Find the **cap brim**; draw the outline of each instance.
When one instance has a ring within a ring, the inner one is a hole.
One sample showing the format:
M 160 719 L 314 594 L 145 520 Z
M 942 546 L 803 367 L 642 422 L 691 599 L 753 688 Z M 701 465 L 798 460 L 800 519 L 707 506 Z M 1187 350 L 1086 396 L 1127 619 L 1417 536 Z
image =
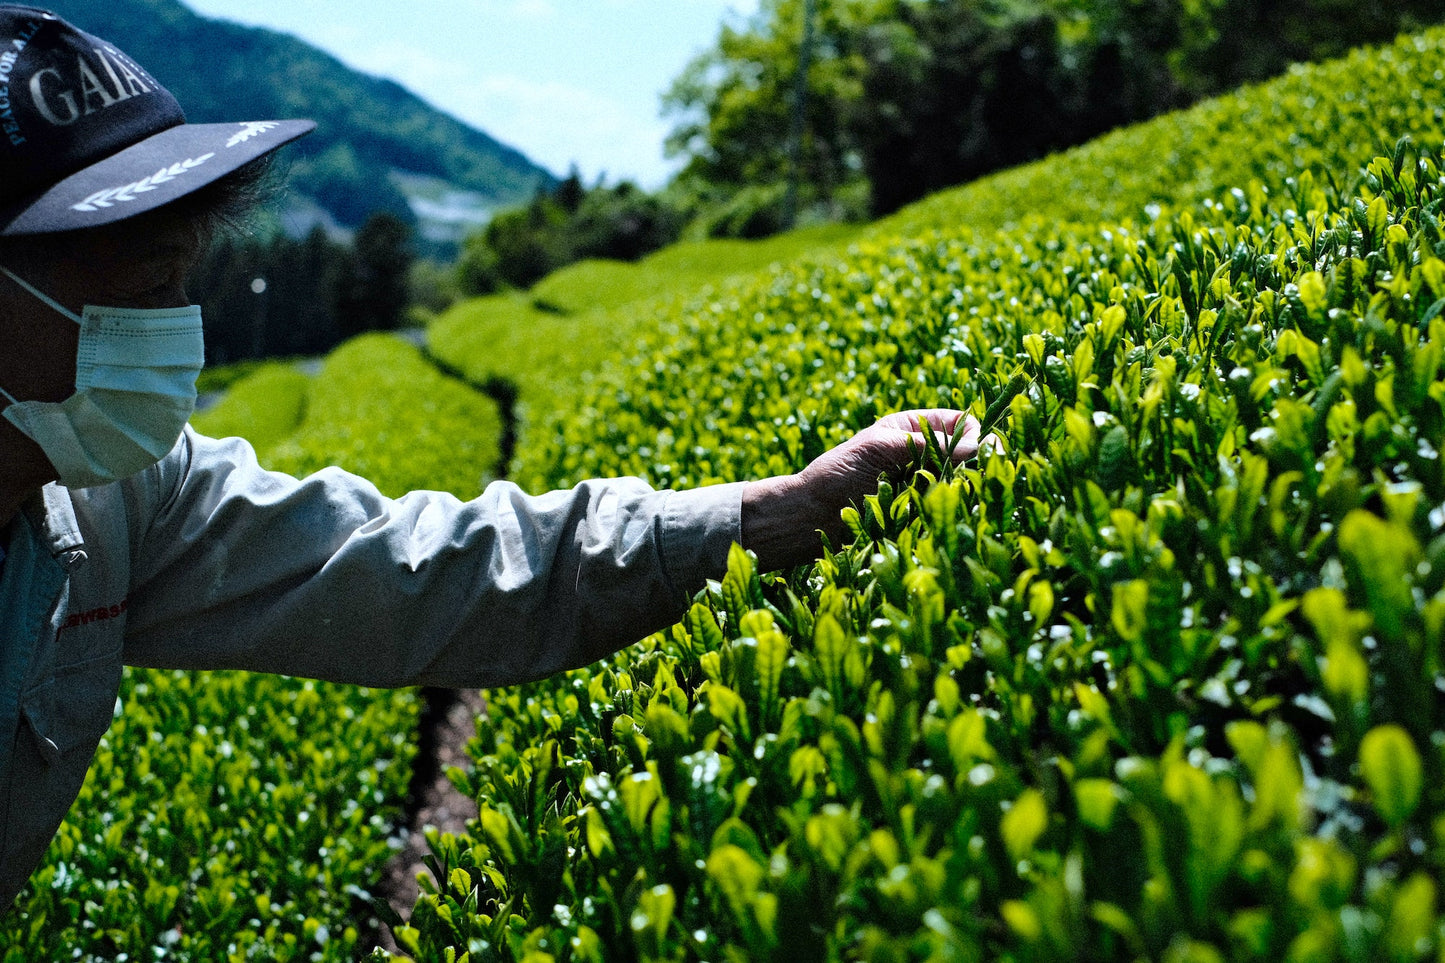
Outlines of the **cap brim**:
M 70 176 L 39 195 L 0 213 L 0 236 L 20 236 L 53 233 L 103 226 L 158 208 L 211 183 L 252 161 L 312 131 L 316 124 L 308 119 L 217 124 L 185 124 L 167 129 Z

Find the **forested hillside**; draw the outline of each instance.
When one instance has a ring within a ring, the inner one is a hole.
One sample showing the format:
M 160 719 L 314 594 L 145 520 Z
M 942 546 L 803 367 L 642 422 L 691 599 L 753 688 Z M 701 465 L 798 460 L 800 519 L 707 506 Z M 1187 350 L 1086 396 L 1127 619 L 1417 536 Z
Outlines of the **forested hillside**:
M 443 181 L 458 189 L 474 192 L 488 205 L 498 209 L 527 201 L 537 189 L 551 186 L 556 178 L 516 151 L 432 107 L 392 81 L 360 73 L 290 35 L 198 16 L 177 0 L 55 0 L 47 6 L 86 30 L 112 40 L 146 67 L 175 94 L 193 122 L 213 122 L 280 117 L 310 117 L 318 122 L 317 130 L 293 147 L 292 189 L 316 201 L 343 227 L 356 228 L 372 213 L 385 210 L 410 222 L 416 219 L 394 172 Z

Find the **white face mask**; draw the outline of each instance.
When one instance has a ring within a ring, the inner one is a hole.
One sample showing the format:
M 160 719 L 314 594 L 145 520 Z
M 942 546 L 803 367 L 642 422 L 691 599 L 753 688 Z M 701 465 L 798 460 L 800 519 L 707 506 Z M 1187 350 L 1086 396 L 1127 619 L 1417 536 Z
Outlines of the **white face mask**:
M 0 271 L 35 297 L 80 326 L 75 393 L 62 402 L 19 401 L 1 387 L 0 394 L 11 402 L 2 415 L 39 446 L 54 466 L 61 484 L 70 488 L 84 488 L 123 479 L 153 465 L 172 449 L 194 408 L 196 379 L 205 359 L 201 310 L 198 306 L 153 310 L 86 306 L 79 317 L 2 266 Z

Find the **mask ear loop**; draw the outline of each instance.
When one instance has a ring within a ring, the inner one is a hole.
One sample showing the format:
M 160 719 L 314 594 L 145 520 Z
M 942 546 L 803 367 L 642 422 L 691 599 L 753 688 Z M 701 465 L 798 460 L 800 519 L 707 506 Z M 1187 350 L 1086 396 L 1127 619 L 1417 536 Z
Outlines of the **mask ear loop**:
M 83 325 L 83 320 L 81 316 L 73 313 L 58 302 L 3 266 L 0 266 L 0 272 L 9 278 L 26 291 L 65 317 L 71 320 L 78 325 Z
M 65 317 L 80 325 L 83 321 L 81 317 L 71 312 L 58 302 L 0 264 L 0 273 L 2 273 L 23 289 Z M 0 387 L 0 394 L 12 404 L 21 404 L 19 400 L 2 387 Z

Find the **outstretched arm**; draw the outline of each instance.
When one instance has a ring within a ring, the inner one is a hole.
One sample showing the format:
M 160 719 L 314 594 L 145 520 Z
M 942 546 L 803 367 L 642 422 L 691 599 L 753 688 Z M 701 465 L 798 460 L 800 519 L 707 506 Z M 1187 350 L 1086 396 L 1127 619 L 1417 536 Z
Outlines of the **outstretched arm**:
M 740 540 L 768 570 L 809 561 L 821 552 L 820 529 L 836 541 L 845 533 L 839 514 L 847 504 L 875 490 L 879 476 L 905 467 L 924 438 L 917 426 L 922 414 L 937 433 L 958 433 L 961 412 L 931 411 L 891 414 L 791 476 L 685 491 L 654 491 L 635 478 L 585 482 L 568 491 L 529 496 L 508 483 L 496 483 L 467 503 L 441 493 L 419 492 L 388 500 L 362 479 L 331 469 L 301 480 L 260 470 L 249 447 L 238 440 L 212 441 L 187 432 L 174 454 L 127 487 L 126 517 L 135 525 L 125 656 L 132 664 L 184 668 L 243 668 L 380 686 L 418 684 L 489 686 L 533 679 L 594 661 L 680 618 L 694 593 L 724 572 L 729 545 Z M 964 420 L 955 458 L 970 457 L 978 447 L 978 425 Z

